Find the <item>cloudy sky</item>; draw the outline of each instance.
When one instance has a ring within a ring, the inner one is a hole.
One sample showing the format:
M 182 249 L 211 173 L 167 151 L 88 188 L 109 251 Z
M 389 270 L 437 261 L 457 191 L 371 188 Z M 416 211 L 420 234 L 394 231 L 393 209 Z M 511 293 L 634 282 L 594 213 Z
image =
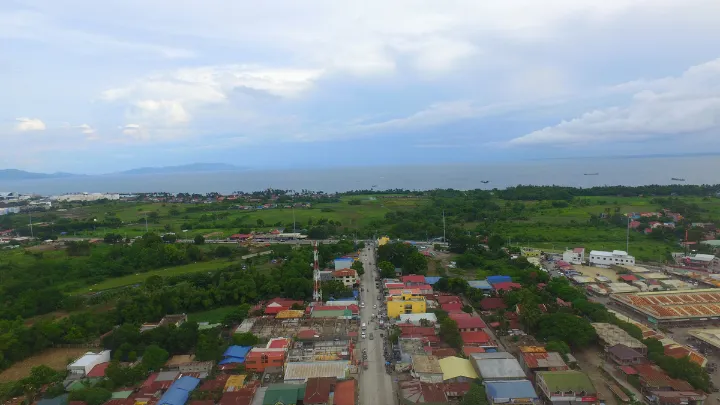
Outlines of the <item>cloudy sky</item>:
M 223 162 L 249 167 L 291 167 L 505 161 L 551 157 L 624 155 L 720 151 L 720 2 L 716 0 L 511 0 L 499 1 L 463 0 L 263 1 L 229 0 L 7 0 L 0 2 L 0 134 L 4 147 L 0 149 L 0 168 L 101 173 L 143 166 L 176 165 L 197 162 Z

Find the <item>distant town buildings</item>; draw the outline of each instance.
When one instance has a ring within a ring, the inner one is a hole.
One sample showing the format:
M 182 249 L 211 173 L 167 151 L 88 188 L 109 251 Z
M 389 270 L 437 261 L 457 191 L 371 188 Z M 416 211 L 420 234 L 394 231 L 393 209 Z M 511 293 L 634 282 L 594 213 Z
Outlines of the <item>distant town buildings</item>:
M 591 266 L 606 267 L 613 265 L 635 265 L 635 257 L 630 255 L 626 251 L 615 250 L 611 252 L 594 250 L 589 253 L 589 263 Z

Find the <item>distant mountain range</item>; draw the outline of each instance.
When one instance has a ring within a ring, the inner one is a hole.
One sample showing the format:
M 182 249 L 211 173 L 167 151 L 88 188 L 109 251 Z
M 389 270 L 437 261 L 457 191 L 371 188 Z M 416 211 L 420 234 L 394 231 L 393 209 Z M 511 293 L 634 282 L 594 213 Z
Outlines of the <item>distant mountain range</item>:
M 159 174 L 192 173 L 226 171 L 235 171 L 244 170 L 245 168 L 228 164 L 218 163 L 196 163 L 184 165 L 157 167 L 145 167 L 104 174 L 108 176 L 142 175 Z M 60 172 L 52 173 L 39 173 L 26 171 L 15 169 L 0 169 L 0 181 L 28 180 L 79 177 L 85 177 L 89 175 Z

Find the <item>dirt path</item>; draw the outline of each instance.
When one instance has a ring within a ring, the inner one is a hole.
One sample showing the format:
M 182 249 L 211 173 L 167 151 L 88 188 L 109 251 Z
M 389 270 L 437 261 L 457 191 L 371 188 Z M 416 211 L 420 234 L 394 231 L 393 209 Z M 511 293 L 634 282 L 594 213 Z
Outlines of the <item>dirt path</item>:
M 600 353 L 595 349 L 591 348 L 583 351 L 574 352 L 573 354 L 578 361 L 578 364 L 583 372 L 587 374 L 600 395 L 607 405 L 618 405 L 617 401 L 612 392 L 607 385 L 607 381 L 599 369 L 602 365 L 602 359 L 599 357 Z

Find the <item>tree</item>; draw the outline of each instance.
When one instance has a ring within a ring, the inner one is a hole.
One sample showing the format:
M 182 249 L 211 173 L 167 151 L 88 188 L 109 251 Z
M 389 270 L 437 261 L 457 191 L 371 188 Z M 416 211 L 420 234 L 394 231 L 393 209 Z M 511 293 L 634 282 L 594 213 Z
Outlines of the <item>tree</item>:
M 404 274 L 421 274 L 423 275 L 427 273 L 428 262 L 426 256 L 418 252 L 411 253 L 404 263 L 402 267 Z
M 395 277 L 395 267 L 391 262 L 387 261 L 380 261 L 377 265 L 380 271 L 380 277 L 383 278 L 391 278 Z
M 97 387 L 89 387 L 79 390 L 70 392 L 69 400 L 74 401 L 83 401 L 90 405 L 100 405 L 106 402 L 111 398 L 112 394 L 109 390 L 103 388 Z
M 205 238 L 203 235 L 199 235 L 199 234 L 194 237 L 194 242 L 196 245 L 200 245 L 205 244 Z
M 447 342 L 450 346 L 459 350 L 463 347 L 463 342 L 459 331 L 457 323 L 454 319 L 447 318 L 440 322 L 440 335 L 443 341 Z
M 232 336 L 233 344 L 241 346 L 253 346 L 259 343 L 259 338 L 250 332 L 244 333 L 237 333 Z
M 223 325 L 228 326 L 240 323 L 247 318 L 251 307 L 249 304 L 246 303 L 241 305 L 236 309 L 226 315 L 223 319 Z
M 564 357 L 570 353 L 570 348 L 565 342 L 556 340 L 552 340 L 547 343 L 545 347 L 548 352 L 556 352 L 560 353 Z
M 162 238 L 164 242 L 169 243 L 175 243 L 177 240 L 177 236 L 173 233 L 168 233 L 164 235 L 163 234 Z
M 491 251 L 497 251 L 501 249 L 504 245 L 505 244 L 505 240 L 502 236 L 495 234 L 494 234 L 489 237 L 488 242 L 488 246 Z
M 362 262 L 363 261 L 358 260 L 356 262 L 355 260 L 351 266 L 351 268 L 357 271 L 358 275 L 363 275 L 364 273 L 364 266 Z
M 167 361 L 169 357 L 169 353 L 164 349 L 156 345 L 149 345 L 145 350 L 143 354 L 142 360 L 142 364 L 149 370 L 156 370 L 163 366 Z
M 596 337 L 596 333 L 594 329 L 586 319 L 572 314 L 558 312 L 551 314 L 541 316 L 537 324 L 537 336 L 542 339 L 547 340 L 557 340 L 565 342 L 570 346 L 578 348 L 587 346 L 594 341 Z
M 125 239 L 119 234 L 108 233 L 110 234 L 106 234 L 104 238 L 104 242 L 107 244 L 114 244 L 122 242 Z
M 195 351 L 196 359 L 198 361 L 216 361 L 220 359 L 227 346 L 220 337 L 218 330 L 210 329 L 200 333 Z
M 473 383 L 470 388 L 470 390 L 466 393 L 461 402 L 461 405 L 487 405 L 488 402 L 484 386 L 478 383 Z
M 230 257 L 233 253 L 230 247 L 224 245 L 220 245 L 219 247 L 218 245 L 214 252 L 214 255 L 219 258 L 223 258 Z
M 256 222 L 258 227 L 264 227 L 265 225 L 265 223 L 263 219 L 259 218 L 258 218 Z

